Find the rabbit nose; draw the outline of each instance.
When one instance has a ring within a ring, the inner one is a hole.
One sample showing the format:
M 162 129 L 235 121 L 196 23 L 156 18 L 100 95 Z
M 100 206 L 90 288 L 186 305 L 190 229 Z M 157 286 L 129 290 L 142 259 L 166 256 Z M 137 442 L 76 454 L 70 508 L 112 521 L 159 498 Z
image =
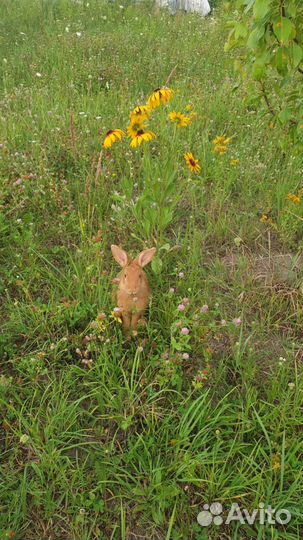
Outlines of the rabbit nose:
M 133 300 L 136 301 L 138 300 L 137 293 L 138 292 L 131 292 L 129 293 Z

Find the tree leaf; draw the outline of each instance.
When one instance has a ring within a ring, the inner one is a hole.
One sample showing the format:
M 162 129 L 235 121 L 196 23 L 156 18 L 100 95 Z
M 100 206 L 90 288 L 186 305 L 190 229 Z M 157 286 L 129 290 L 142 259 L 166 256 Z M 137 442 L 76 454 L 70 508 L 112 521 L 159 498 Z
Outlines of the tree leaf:
M 237 23 L 236 23 L 234 28 L 235 32 L 235 39 L 237 40 L 240 38 L 246 38 L 248 33 L 248 31 L 247 27 L 244 23 L 240 22 L 239 22 Z
M 274 31 L 276 36 L 281 43 L 284 44 L 291 38 L 292 39 L 294 38 L 296 34 L 296 30 L 291 20 L 285 17 L 282 17 L 281 19 L 274 24 Z
M 257 21 L 258 21 L 264 18 L 266 14 L 270 11 L 271 5 L 271 1 L 269 0 L 256 0 L 253 9 L 254 16 Z
M 292 56 L 293 64 L 294 68 L 297 68 L 301 62 L 303 58 L 303 51 L 302 47 L 298 44 L 294 42 L 292 45 Z
M 235 32 L 234 27 L 230 32 L 228 36 L 227 40 L 224 46 L 224 52 L 228 52 L 234 47 L 236 43 L 235 36 Z
M 263 38 L 265 30 L 265 26 L 255 27 L 254 29 L 250 34 L 247 41 L 247 46 L 252 49 L 256 49 L 258 46 L 261 39 Z
M 244 11 L 245 14 L 248 13 L 248 12 L 251 8 L 253 5 L 255 1 L 256 0 L 249 0 L 246 7 Z
M 286 54 L 285 48 L 281 47 L 276 51 L 276 53 L 274 58 L 274 62 L 277 70 L 279 74 L 284 76 L 287 72 L 288 62 L 288 58 Z
M 259 59 L 255 61 L 252 68 L 252 75 L 255 80 L 261 80 L 265 77 L 266 71 L 266 66 L 264 62 L 260 59 Z
M 297 7 L 294 2 L 284 7 L 286 7 L 286 13 L 289 17 L 294 18 L 296 17 L 297 13 Z

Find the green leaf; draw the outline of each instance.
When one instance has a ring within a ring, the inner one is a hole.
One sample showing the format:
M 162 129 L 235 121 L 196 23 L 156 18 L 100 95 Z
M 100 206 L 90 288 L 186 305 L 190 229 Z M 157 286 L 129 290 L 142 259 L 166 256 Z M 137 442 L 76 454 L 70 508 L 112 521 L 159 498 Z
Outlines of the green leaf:
M 122 420 L 120 426 L 123 431 L 127 431 L 127 429 L 131 426 L 133 418 L 132 416 L 129 416 Z
M 171 344 L 173 348 L 174 349 L 178 351 L 183 351 L 184 349 L 184 345 L 182 343 L 178 343 L 174 337 L 171 337 Z
M 239 22 L 237 23 L 236 23 L 234 28 L 235 30 L 235 39 L 237 40 L 240 38 L 246 38 L 248 33 L 248 31 L 247 27 L 244 23 L 240 22 Z
M 288 68 L 288 58 L 285 51 L 285 48 L 281 47 L 276 51 L 276 53 L 274 58 L 274 62 L 277 70 L 280 75 L 286 75 Z
M 159 257 L 155 257 L 152 261 L 151 265 L 153 272 L 157 275 L 161 273 L 163 264 L 161 259 Z
M 235 34 L 234 27 L 229 34 L 226 42 L 224 46 L 224 52 L 228 52 L 235 46 L 236 42 L 235 38 Z
M 161 246 L 159 251 L 162 250 L 169 251 L 171 247 L 169 243 L 167 243 Z
M 250 0 L 247 2 L 243 2 L 244 4 L 247 3 L 246 7 L 244 11 L 245 14 L 248 13 L 248 12 L 251 8 L 253 5 L 255 1 L 256 0 Z
M 265 32 L 265 26 L 255 27 L 254 29 L 250 34 L 248 38 L 247 43 L 248 48 L 255 49 L 258 47 L 260 41 L 263 37 Z
M 271 1 L 269 0 L 256 0 L 253 9 L 254 16 L 257 21 L 263 19 L 267 13 L 269 13 L 271 6 Z
M 265 63 L 261 60 L 256 60 L 253 65 L 252 70 L 252 75 L 254 79 L 259 81 L 260 80 L 264 78 L 266 74 L 266 67 Z
M 274 24 L 274 32 L 279 41 L 283 44 L 287 42 L 289 39 L 293 39 L 294 38 L 296 34 L 296 30 L 291 20 L 285 17 L 282 17 L 281 19 Z
M 281 111 L 280 112 L 278 115 L 278 118 L 282 124 L 286 124 L 292 117 L 292 109 L 289 107 L 287 107 Z
M 297 68 L 301 62 L 303 57 L 303 51 L 302 47 L 298 44 L 294 42 L 292 45 L 292 59 L 294 68 Z
M 159 221 L 162 227 L 165 228 L 170 224 L 173 218 L 173 211 L 170 209 L 166 208 L 162 210 L 162 213 Z
M 286 13 L 289 17 L 294 18 L 296 17 L 297 13 L 297 5 L 296 7 L 295 3 L 291 3 L 290 5 L 286 6 Z

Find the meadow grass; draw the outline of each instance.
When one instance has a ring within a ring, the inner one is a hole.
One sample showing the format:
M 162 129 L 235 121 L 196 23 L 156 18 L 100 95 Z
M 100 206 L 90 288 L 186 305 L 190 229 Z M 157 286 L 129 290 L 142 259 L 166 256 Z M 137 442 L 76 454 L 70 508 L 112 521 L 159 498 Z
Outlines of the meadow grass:
M 302 538 L 302 275 L 300 266 L 303 208 L 286 197 L 302 189 L 302 156 L 279 127 L 274 125 L 234 76 L 232 55 L 223 52 L 229 14 L 219 4 L 213 16 L 203 19 L 194 15 L 172 15 L 148 3 L 56 0 L 1 0 L 1 146 L 0 229 L 1 293 L 0 374 L 1 435 L 0 538 L 33 539 L 201 539 L 212 538 L 292 540 Z M 148 272 L 153 294 L 146 328 L 130 341 L 125 339 L 112 314 L 111 282 L 118 270 L 109 250 L 113 242 L 135 254 L 146 246 L 159 248 L 156 263 Z M 168 121 L 166 108 L 156 112 L 153 127 L 158 139 L 133 152 L 126 140 L 99 156 L 106 131 L 117 127 L 125 129 L 132 107 L 146 102 L 153 89 L 164 85 L 170 76 L 175 98 L 167 110 L 179 110 L 191 103 L 198 116 L 189 128 L 175 131 Z M 291 511 L 292 520 L 286 525 L 232 523 L 204 528 L 196 522 L 204 503 L 220 502 L 226 510 L 235 502 L 250 511 L 262 503 Z M 214 155 L 212 141 L 218 134 L 233 138 L 226 155 Z M 193 151 L 203 167 L 199 175 L 190 174 L 183 159 L 184 151 Z M 179 321 L 190 330 L 189 336 L 180 336 Z M 177 310 L 185 297 L 190 301 L 184 312 Z M 240 160 L 236 167 L 231 166 L 231 158 Z M 101 323 L 98 315 L 104 312 L 107 318 Z

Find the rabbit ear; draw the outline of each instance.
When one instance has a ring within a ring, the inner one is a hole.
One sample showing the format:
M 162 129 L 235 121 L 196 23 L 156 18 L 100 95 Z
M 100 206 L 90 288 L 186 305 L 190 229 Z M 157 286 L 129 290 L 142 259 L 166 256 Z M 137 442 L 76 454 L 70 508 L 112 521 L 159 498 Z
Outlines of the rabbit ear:
M 124 267 L 128 265 L 131 261 L 131 259 L 128 253 L 119 247 L 115 245 L 111 245 L 111 250 L 114 258 L 118 264 L 122 267 Z
M 156 248 L 153 248 L 142 251 L 138 256 L 137 255 L 136 261 L 140 267 L 144 267 L 145 266 L 152 261 L 153 258 L 156 252 Z

